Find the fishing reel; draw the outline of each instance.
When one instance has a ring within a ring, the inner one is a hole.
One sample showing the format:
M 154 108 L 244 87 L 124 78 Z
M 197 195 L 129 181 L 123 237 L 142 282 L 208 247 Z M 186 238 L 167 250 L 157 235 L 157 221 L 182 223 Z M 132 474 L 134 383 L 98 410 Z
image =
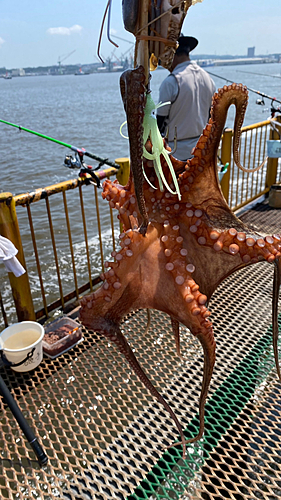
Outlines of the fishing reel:
M 91 178 L 92 176 L 92 181 L 88 180 L 98 187 L 100 187 L 100 180 L 99 178 L 94 172 L 95 169 L 91 166 L 86 164 L 83 160 L 83 156 L 76 152 L 75 157 L 71 155 L 67 155 L 65 156 L 64 165 L 69 168 L 73 169 L 76 168 L 80 169 L 80 171 L 78 175 L 80 177 L 86 177 L 86 174 L 90 174 Z M 99 167 L 98 165 L 97 170 Z
M 65 166 L 72 169 L 73 168 L 81 168 L 81 162 L 79 157 L 77 153 L 75 156 L 75 157 L 71 155 L 66 155 L 64 161 L 64 166 Z
M 265 105 L 264 99 L 262 98 L 263 99 L 258 99 L 256 100 L 256 104 L 263 106 Z

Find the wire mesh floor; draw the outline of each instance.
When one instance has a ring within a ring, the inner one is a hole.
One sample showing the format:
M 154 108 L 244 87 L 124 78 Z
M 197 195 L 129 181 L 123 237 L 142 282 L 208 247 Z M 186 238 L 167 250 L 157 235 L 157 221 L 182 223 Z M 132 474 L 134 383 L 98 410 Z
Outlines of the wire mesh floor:
M 83 329 L 83 341 L 73 349 L 54 360 L 45 359 L 34 372 L 23 374 L 3 369 L 3 376 L 28 422 L 35 431 L 49 459 L 48 465 L 40 469 L 31 449 L 8 408 L 0 401 L 0 498 L 52 500 L 58 498 L 68 500 L 147 499 L 151 500 L 166 499 L 192 500 L 199 499 L 281 499 L 281 426 L 280 399 L 281 387 L 274 370 L 271 328 L 271 309 L 273 266 L 267 263 L 259 263 L 234 274 L 223 282 L 213 296 L 209 304 L 217 345 L 217 358 L 206 410 L 206 431 L 203 439 L 188 448 L 188 458 L 183 462 L 181 448 L 164 449 L 178 439 L 177 430 L 163 407 L 154 401 L 114 346 L 101 336 Z M 198 427 L 198 406 L 203 368 L 203 355 L 200 345 L 187 329 L 181 328 L 182 359 L 177 356 L 169 317 L 154 310 L 148 335 L 143 336 L 147 321 L 147 311 L 138 311 L 127 318 L 123 325 L 125 334 L 147 374 L 173 408 L 184 428 L 187 439 L 195 434 Z M 268 234 L 277 232 L 281 225 L 281 211 L 270 209 L 265 201 L 240 217 L 245 221 L 262 228 Z

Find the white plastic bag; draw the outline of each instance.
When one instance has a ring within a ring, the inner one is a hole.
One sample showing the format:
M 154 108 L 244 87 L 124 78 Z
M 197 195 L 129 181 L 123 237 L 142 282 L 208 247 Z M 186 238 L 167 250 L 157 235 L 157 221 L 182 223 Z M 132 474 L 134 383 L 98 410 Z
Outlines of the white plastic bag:
M 16 257 L 15 257 L 18 252 L 16 248 L 10 240 L 0 235 L 0 262 L 3 262 L 8 272 L 12 272 L 17 278 L 26 272 L 25 270 Z

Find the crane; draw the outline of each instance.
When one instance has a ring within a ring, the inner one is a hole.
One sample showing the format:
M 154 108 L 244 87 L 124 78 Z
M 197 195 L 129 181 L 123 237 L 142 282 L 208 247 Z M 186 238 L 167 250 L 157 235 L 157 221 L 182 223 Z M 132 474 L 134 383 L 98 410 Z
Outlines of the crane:
M 61 72 L 61 63 L 76 51 L 76 49 L 75 49 L 64 57 L 63 56 L 59 56 L 58 61 L 59 68 L 59 72 Z

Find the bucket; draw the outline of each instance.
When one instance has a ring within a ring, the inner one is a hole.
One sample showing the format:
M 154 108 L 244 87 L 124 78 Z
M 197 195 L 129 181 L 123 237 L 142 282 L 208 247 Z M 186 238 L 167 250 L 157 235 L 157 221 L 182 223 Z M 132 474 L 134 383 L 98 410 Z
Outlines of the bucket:
M 275 208 L 281 208 L 281 185 L 277 184 L 273 184 L 270 188 L 268 202 L 270 207 Z
M 267 140 L 267 145 L 268 157 L 271 158 L 277 158 L 281 157 L 281 141 L 279 140 Z
M 43 326 L 36 322 L 30 321 L 24 321 L 12 325 L 3 330 L 0 334 L 0 346 L 6 359 L 14 371 L 21 372 L 26 372 L 32 370 L 38 366 L 42 360 L 43 356 L 42 341 L 45 333 Z

